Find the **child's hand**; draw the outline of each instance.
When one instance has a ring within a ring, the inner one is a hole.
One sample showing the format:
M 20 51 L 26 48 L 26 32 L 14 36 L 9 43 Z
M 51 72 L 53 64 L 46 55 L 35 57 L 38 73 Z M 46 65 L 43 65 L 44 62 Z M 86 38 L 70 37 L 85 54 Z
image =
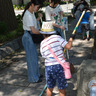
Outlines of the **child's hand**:
M 63 11 L 60 11 L 60 15 L 63 16 L 64 16 L 64 15 Z
M 64 26 L 60 26 L 60 29 L 65 30 L 65 27 Z
M 70 38 L 72 38 L 74 40 L 76 36 L 76 34 L 71 34 Z
M 38 13 L 38 16 L 37 21 L 38 21 L 44 16 L 40 13 Z
M 38 13 L 38 15 L 41 19 L 43 17 L 42 13 Z

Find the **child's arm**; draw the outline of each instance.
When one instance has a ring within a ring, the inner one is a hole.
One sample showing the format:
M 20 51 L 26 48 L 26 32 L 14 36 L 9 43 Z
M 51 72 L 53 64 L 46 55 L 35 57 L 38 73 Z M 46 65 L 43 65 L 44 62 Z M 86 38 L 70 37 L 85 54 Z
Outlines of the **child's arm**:
M 38 13 L 38 16 L 37 21 L 38 21 L 43 17 L 42 13 Z
M 60 11 L 60 15 L 64 17 L 64 12 L 62 11 Z
M 65 46 L 64 48 L 66 49 L 70 49 L 72 46 L 73 39 L 75 39 L 75 34 L 72 34 L 68 42 Z
M 63 26 L 58 25 L 54 23 L 53 22 L 53 26 L 59 28 L 63 30 L 65 30 L 65 27 Z
M 66 49 L 70 49 L 72 46 L 73 39 L 71 37 L 68 42 L 65 46 L 64 48 Z
M 45 17 L 46 21 L 50 21 L 51 19 L 51 15 L 50 11 L 48 7 L 46 7 L 45 12 Z

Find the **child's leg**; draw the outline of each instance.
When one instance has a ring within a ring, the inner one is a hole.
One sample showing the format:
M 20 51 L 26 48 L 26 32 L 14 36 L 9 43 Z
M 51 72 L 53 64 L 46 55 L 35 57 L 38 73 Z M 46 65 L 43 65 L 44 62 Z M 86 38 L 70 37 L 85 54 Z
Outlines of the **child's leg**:
M 54 70 L 56 71 L 55 66 L 57 65 L 54 65 L 50 66 L 45 66 L 45 73 L 47 86 L 47 92 L 46 90 L 47 96 L 52 96 L 52 92 L 54 87 L 56 86 L 56 82 L 54 74 L 55 73 Z M 53 77 L 54 77 L 54 78 L 53 79 Z
M 48 96 L 52 96 L 52 94 L 53 88 L 48 88 L 47 86 L 47 93 L 46 91 L 47 95 Z M 62 96 L 63 96 L 63 95 L 62 94 Z
M 89 38 L 89 31 L 85 32 L 87 33 L 87 38 Z
M 84 34 L 85 32 L 85 28 L 84 24 L 81 24 L 81 30 L 83 37 L 84 40 L 85 38 Z
M 87 34 L 87 38 L 89 41 L 89 24 L 85 24 L 86 34 Z
M 59 96 L 66 96 L 66 94 L 65 89 L 59 89 Z

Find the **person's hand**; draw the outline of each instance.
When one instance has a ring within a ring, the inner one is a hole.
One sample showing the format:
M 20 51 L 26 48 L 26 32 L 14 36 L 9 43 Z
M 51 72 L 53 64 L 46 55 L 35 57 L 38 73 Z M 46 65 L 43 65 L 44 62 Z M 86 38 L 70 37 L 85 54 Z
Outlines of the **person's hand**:
M 38 13 L 38 17 L 42 18 L 43 17 L 42 13 Z
M 64 12 L 62 11 L 60 11 L 60 15 L 64 17 Z
M 76 34 L 71 34 L 70 39 L 71 37 L 74 41 Z
M 64 26 L 60 26 L 60 29 L 65 30 L 65 27 Z

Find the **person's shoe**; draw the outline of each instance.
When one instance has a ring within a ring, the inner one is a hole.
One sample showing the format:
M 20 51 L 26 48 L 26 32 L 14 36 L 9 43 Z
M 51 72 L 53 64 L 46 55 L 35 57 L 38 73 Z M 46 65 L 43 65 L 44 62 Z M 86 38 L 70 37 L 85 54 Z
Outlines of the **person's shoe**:
M 43 81 L 40 79 L 36 82 L 33 83 L 39 83 Z
M 87 38 L 88 42 L 90 39 L 91 38 Z
M 84 41 L 86 38 L 83 38 Z
M 42 73 L 39 78 L 43 78 L 43 77 Z

